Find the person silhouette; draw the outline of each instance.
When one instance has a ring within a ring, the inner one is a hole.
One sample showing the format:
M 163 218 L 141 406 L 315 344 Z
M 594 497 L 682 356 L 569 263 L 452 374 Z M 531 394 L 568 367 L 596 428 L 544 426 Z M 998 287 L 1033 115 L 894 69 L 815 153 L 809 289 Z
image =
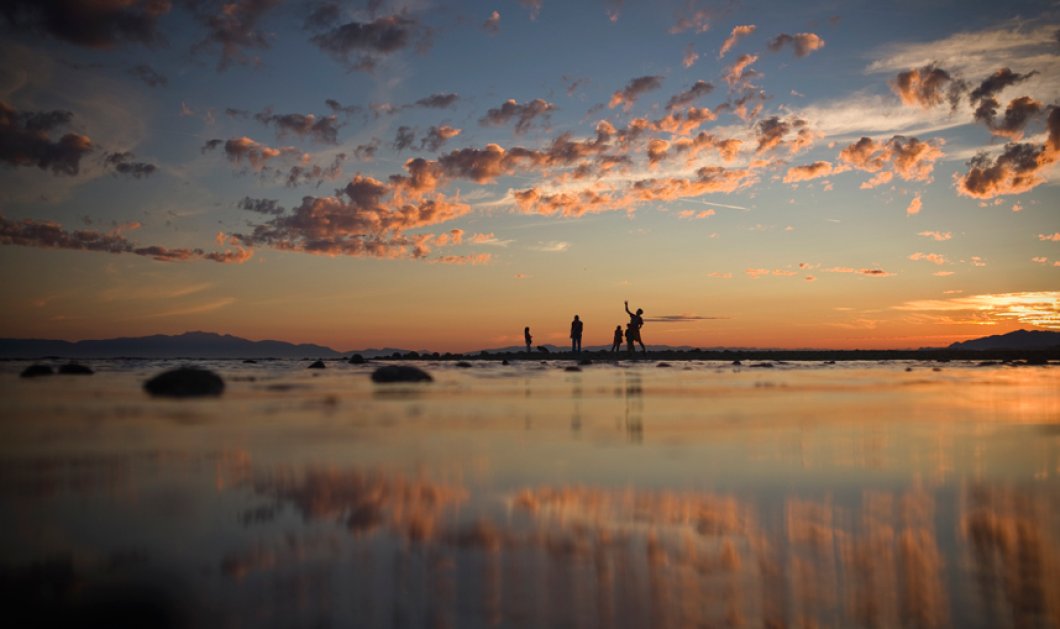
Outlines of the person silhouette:
M 617 325 L 615 329 L 613 339 L 613 341 L 610 352 L 615 352 L 620 351 L 623 341 L 624 334 L 621 325 Z
M 571 324 L 570 336 L 572 344 L 572 353 L 579 353 L 581 350 L 582 342 L 583 324 L 578 315 L 574 315 L 574 318 Z
M 628 323 L 626 327 L 624 334 L 627 346 L 627 352 L 631 354 L 634 353 L 634 328 L 632 323 Z
M 630 311 L 628 305 L 628 300 L 624 302 L 625 304 L 625 311 L 630 317 L 629 327 L 633 335 L 633 341 L 639 343 L 642 349 L 642 353 L 646 353 L 646 348 L 641 338 L 640 328 L 644 325 L 643 310 L 638 308 L 635 313 Z
M 530 332 L 530 328 L 528 326 L 524 328 L 524 341 L 526 346 L 526 350 L 528 353 L 531 352 L 532 342 L 532 337 Z

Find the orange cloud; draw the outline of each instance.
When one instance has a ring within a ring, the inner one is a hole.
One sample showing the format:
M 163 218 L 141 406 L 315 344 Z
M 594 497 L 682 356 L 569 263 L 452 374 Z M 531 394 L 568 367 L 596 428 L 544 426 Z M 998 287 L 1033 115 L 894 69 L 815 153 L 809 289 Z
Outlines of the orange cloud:
M 756 62 L 759 58 L 755 55 L 749 54 L 744 54 L 739 57 L 735 63 L 726 70 L 723 76 L 724 80 L 729 84 L 730 88 L 742 83 L 756 74 L 754 70 L 749 69 L 749 66 Z
M 794 35 L 780 34 L 768 43 L 768 48 L 775 53 L 790 44 L 794 52 L 797 57 L 804 57 L 812 52 L 824 47 L 825 41 L 817 35 L 813 33 L 798 33 Z
M 756 25 L 738 25 L 733 28 L 729 36 L 723 42 L 719 50 L 718 59 L 723 58 L 735 45 L 740 38 L 752 34 L 756 29 Z
M 910 202 L 906 209 L 907 216 L 918 215 L 922 208 L 922 203 L 920 194 L 916 194 Z M 920 235 L 924 235 L 923 231 Z
M 784 183 L 791 183 L 811 180 L 831 175 L 834 171 L 833 166 L 830 162 L 824 161 L 818 161 L 811 164 L 791 167 L 786 173 L 783 179 Z
M 935 161 L 943 155 L 939 147 L 940 141 L 925 142 L 916 138 L 897 135 L 886 141 L 877 141 L 865 136 L 840 151 L 839 160 L 850 167 L 872 173 L 880 173 L 862 187 L 873 187 L 890 181 L 895 174 L 905 180 L 930 181 Z
M 927 231 L 923 231 L 918 233 L 919 236 L 930 238 L 936 241 L 946 241 L 952 238 L 952 232 Z
M 922 67 L 899 73 L 896 78 L 890 85 L 905 105 L 918 105 L 926 110 L 948 100 L 954 108 L 960 100 L 963 82 L 953 80 L 948 72 L 931 64 Z
M 989 158 L 985 153 L 981 153 L 968 162 L 970 169 L 964 176 L 955 175 L 955 182 L 958 194 L 974 198 L 987 199 L 1003 195 L 1018 194 L 1031 190 L 1045 181 L 1041 174 L 1060 158 L 1060 108 L 1053 107 L 1047 121 L 1048 136 L 1044 144 L 1014 143 L 1006 145 L 1003 152 L 994 159 Z
M 628 84 L 622 89 L 614 92 L 607 106 L 612 109 L 621 105 L 628 111 L 639 97 L 645 93 L 661 87 L 663 78 L 662 76 L 642 76 L 630 80 Z
M 1039 234 L 1038 236 L 1039 240 L 1044 241 L 1060 242 L 1060 232 L 1056 232 L 1052 234 Z
M 946 263 L 944 256 L 940 254 L 916 252 L 907 257 L 913 261 L 927 261 L 937 265 L 941 265 Z

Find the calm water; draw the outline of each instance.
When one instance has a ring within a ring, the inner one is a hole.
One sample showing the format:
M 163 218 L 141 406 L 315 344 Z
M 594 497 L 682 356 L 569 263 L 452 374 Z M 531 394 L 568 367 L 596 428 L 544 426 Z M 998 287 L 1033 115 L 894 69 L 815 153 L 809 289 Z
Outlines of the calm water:
M 375 386 L 367 377 L 373 367 L 331 363 L 326 371 L 304 369 L 306 362 L 200 362 L 225 376 L 229 388 L 220 400 L 159 401 L 142 394 L 141 382 L 173 363 L 92 362 L 96 375 L 19 379 L 20 363 L 0 363 L 0 589 L 14 626 L 50 623 L 98 625 L 123 620 L 134 626 L 432 626 L 1060 627 L 1060 378 L 1056 367 L 983 367 L 911 363 L 823 365 L 791 364 L 764 370 L 703 363 L 593 365 L 569 374 L 562 363 L 477 364 L 471 369 L 421 362 L 437 379 L 431 385 Z

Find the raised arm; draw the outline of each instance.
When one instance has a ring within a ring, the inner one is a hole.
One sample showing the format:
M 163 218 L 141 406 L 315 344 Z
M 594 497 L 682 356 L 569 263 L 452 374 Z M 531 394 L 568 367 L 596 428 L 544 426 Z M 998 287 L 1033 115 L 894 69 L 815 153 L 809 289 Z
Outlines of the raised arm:
M 634 313 L 630 311 L 628 305 L 628 300 L 624 302 L 626 312 L 630 317 L 634 317 Z

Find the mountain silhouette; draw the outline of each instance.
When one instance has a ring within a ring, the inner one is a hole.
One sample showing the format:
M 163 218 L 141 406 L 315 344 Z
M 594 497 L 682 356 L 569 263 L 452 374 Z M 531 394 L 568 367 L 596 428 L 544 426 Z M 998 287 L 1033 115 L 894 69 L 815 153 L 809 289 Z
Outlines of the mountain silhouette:
M 1003 349 L 1016 350 L 1042 350 L 1060 348 L 1060 332 L 1046 331 L 1027 331 L 1023 329 L 1001 335 L 995 335 L 951 344 L 948 349 L 955 350 L 999 350 Z

